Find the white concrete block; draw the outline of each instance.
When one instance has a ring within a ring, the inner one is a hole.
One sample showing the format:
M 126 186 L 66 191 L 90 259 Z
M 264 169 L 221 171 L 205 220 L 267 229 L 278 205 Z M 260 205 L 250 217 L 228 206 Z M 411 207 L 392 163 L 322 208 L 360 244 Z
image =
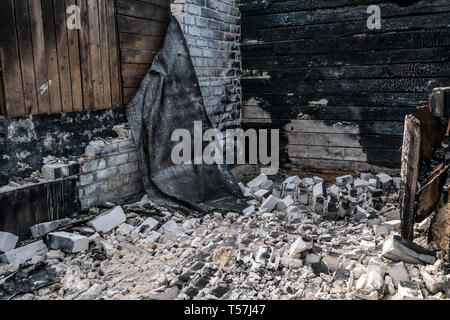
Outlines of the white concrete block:
M 47 244 L 49 248 L 56 250 L 60 250 L 66 252 L 72 253 L 76 253 L 88 250 L 89 246 L 89 238 L 85 236 L 70 233 L 66 232 L 56 232 L 48 234 L 48 239 Z
M 112 230 L 120 225 L 126 221 L 126 217 L 124 211 L 119 205 L 113 208 L 98 216 L 89 222 L 88 225 L 94 228 L 98 232 L 106 233 Z
M 42 240 L 23 246 L 7 252 L 2 255 L 0 261 L 11 264 L 19 264 L 25 262 L 29 260 L 35 256 L 42 256 L 46 254 L 48 250 L 47 247 Z
M 0 252 L 6 252 L 10 251 L 14 249 L 17 243 L 19 238 L 15 235 L 7 232 L 1 232 L 0 230 Z

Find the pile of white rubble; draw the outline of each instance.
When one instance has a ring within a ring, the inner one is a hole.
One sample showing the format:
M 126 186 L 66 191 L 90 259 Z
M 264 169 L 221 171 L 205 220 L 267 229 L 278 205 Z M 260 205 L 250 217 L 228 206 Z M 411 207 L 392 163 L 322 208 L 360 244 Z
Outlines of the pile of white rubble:
M 147 198 L 136 204 L 112 207 L 84 224 L 78 224 L 60 231 L 69 221 L 57 221 L 32 227 L 33 236 L 42 239 L 14 250 L 11 239 L 8 248 L 4 245 L 12 235 L 0 233 L 0 250 L 6 251 L 0 265 L 0 286 L 23 265 L 43 261 L 51 268 L 55 269 L 60 281 L 45 288 L 15 297 L 15 299 L 370 299 L 447 299 L 450 283 L 447 258 L 438 252 L 426 240 L 427 220 L 416 227 L 415 243 L 404 241 L 398 235 L 400 220 L 396 199 L 399 179 L 383 174 L 362 173 L 360 177 L 344 176 L 336 178 L 335 184 L 329 186 L 319 177 L 301 179 L 294 175 L 278 182 L 271 181 L 267 176 L 261 175 L 241 187 L 247 198 L 249 207 L 241 213 L 212 213 L 202 217 L 186 216 L 161 208 L 155 208 Z M 100 213 L 98 209 L 91 209 L 92 213 Z

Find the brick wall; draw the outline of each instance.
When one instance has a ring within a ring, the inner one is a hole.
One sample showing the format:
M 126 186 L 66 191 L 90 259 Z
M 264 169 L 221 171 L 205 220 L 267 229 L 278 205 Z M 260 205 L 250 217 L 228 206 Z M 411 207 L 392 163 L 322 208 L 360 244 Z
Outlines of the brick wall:
M 109 141 L 92 141 L 86 149 L 84 157 L 79 160 L 80 167 L 78 197 L 82 209 L 90 208 L 105 202 L 116 202 L 144 192 L 138 161 L 138 156 L 134 142 L 128 129 L 123 126 L 114 127 L 120 136 Z
M 172 6 L 172 12 L 179 22 L 181 26 L 187 42 L 200 85 L 207 113 L 213 125 L 221 130 L 239 126 L 241 118 L 241 86 L 240 81 L 241 69 L 240 46 L 240 15 L 237 0 L 175 0 Z

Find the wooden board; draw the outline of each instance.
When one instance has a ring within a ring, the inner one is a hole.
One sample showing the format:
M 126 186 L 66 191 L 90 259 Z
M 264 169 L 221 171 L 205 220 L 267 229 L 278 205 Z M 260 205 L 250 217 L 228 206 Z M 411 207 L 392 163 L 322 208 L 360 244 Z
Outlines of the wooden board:
M 169 7 L 170 1 L 166 0 L 149 0 L 145 1 L 125 0 L 117 0 L 117 6 L 118 14 L 117 19 L 120 50 L 120 60 L 123 94 L 123 104 L 127 105 L 131 100 L 138 88 L 140 83 L 150 67 L 153 59 L 162 46 L 168 24 L 170 9 Z
M 28 1 L 15 1 L 16 16 L 18 28 L 17 27 L 19 47 L 19 52 L 22 74 L 22 83 L 26 114 L 38 114 L 38 105 L 36 87 L 36 81 L 34 75 L 34 61 L 30 19 L 28 7 Z
M 258 1 L 244 0 L 240 3 L 242 26 L 242 61 L 243 125 L 247 128 L 271 128 L 280 130 L 283 162 L 300 164 L 308 159 L 308 166 L 328 165 L 328 161 L 337 160 L 335 169 L 348 168 L 384 168 L 399 169 L 401 163 L 399 149 L 402 140 L 405 115 L 413 113 L 419 101 L 427 99 L 430 91 L 433 87 L 450 85 L 450 57 L 447 50 L 450 45 L 450 27 L 447 22 L 450 11 L 450 3 L 445 0 L 435 2 L 417 1 L 406 6 L 399 6 L 393 2 L 357 0 L 319 0 L 315 1 L 265 0 Z M 379 4 L 382 14 L 382 29 L 370 31 L 367 26 L 367 6 Z
M 57 45 L 58 62 L 61 94 L 62 112 L 72 112 L 73 110 L 71 77 L 70 70 L 71 70 L 69 56 L 69 52 L 67 34 L 67 26 L 65 1 L 59 0 L 53 0 L 56 37 Z
M 401 216 L 401 234 L 403 238 L 412 241 L 414 236 L 415 208 L 415 201 L 419 169 L 421 136 L 420 135 L 420 121 L 412 115 L 407 115 L 405 121 L 405 126 L 401 162 L 402 162 L 401 169 L 400 205 L 399 207 Z
M 79 111 L 83 110 L 83 90 L 81 72 L 80 47 L 79 49 L 78 29 L 71 30 L 67 29 L 68 45 L 70 66 L 71 86 L 72 91 L 73 111 Z M 76 0 L 65 0 L 66 8 L 68 8 L 73 5 L 76 5 Z
M 38 106 L 38 113 L 50 113 L 50 97 L 48 87 L 47 62 L 46 55 L 44 31 L 44 25 L 42 15 L 41 1 L 36 1 L 30 0 L 28 2 L 30 13 L 30 20 L 33 43 L 34 67 L 34 72 L 36 79 L 36 83 Z
M 0 58 L 2 65 L 2 75 L 4 84 L 5 102 L 5 108 L 8 116 L 15 117 L 25 113 L 24 97 L 22 87 L 22 76 L 19 58 L 19 47 L 17 39 L 16 22 L 14 11 L 14 0 L 6 0 L 2 2 L 2 8 L 0 11 Z
M 0 5 L 2 16 L 0 39 L 1 47 L 0 56 L 2 63 L 2 80 L 4 88 L 4 105 L 1 109 L 7 116 L 14 117 L 30 114 L 68 112 L 92 109 L 103 109 L 122 105 L 122 94 L 120 72 L 119 43 L 117 27 L 116 0 L 19 0 L 11 1 L 7 0 Z M 81 10 L 81 29 L 70 30 L 67 25 L 69 14 L 67 8 L 77 4 Z

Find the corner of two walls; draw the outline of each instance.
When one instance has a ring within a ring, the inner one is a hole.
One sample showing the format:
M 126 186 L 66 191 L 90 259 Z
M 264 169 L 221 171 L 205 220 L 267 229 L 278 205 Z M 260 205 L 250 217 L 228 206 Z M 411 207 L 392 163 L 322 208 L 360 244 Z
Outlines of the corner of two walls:
M 240 13 L 237 0 L 174 0 L 171 6 L 171 12 L 178 21 L 183 31 L 198 78 L 207 113 L 214 127 L 220 130 L 239 127 L 241 122 L 242 106 L 242 95 L 240 79 L 241 73 L 241 64 L 240 41 L 241 32 L 240 21 Z

